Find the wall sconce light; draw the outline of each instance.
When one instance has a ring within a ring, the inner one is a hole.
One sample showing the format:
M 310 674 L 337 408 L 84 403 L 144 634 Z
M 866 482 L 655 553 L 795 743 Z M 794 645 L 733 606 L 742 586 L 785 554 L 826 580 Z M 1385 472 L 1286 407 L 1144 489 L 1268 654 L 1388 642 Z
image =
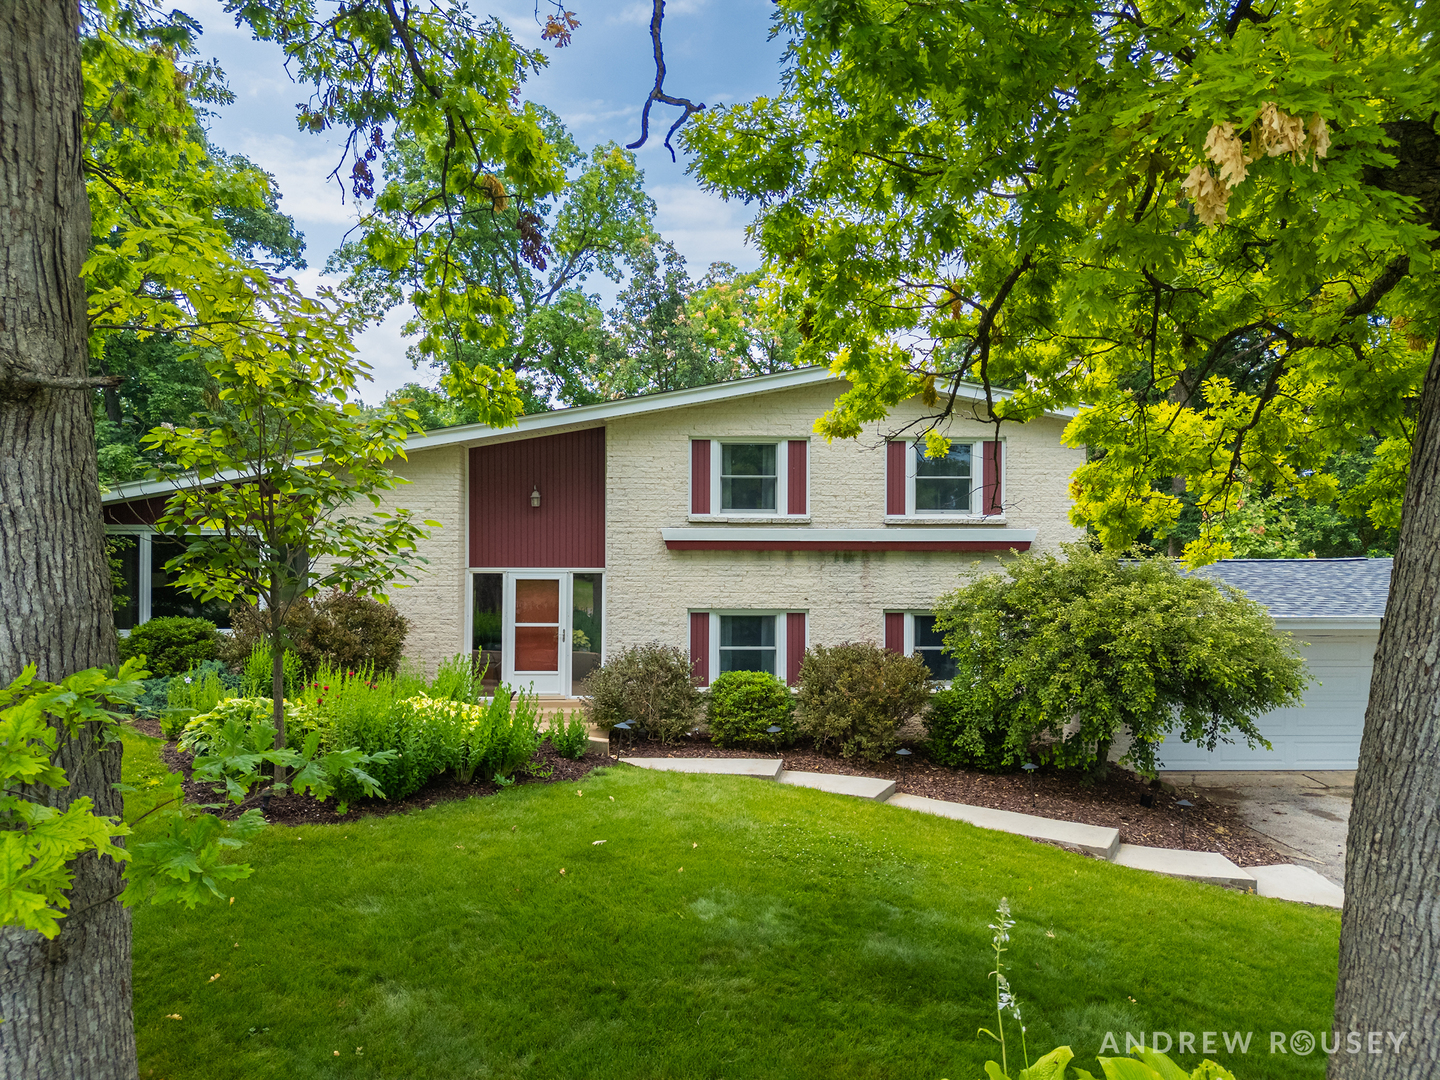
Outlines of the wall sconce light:
M 534 486 L 530 495 L 530 505 L 534 508 L 539 508 L 541 503 L 541 495 L 538 488 L 538 485 Z

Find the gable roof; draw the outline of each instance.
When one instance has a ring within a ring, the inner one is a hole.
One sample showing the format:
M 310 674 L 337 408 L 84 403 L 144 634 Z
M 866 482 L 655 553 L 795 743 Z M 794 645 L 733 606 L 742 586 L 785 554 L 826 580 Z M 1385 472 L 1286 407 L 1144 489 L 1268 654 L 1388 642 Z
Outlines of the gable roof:
M 1233 586 L 1267 607 L 1275 620 L 1360 620 L 1377 625 L 1384 614 L 1388 597 L 1393 558 L 1290 559 L 1226 559 L 1193 572 Z
M 407 441 L 407 450 L 420 450 L 461 443 L 472 443 L 500 437 L 538 433 L 556 428 L 602 422 L 612 419 L 682 408 L 825 383 L 841 383 L 845 381 L 823 366 L 813 366 L 779 373 L 734 380 L 697 387 L 620 399 L 591 405 L 566 408 L 522 416 L 514 426 L 498 428 L 477 424 L 438 429 L 413 436 Z M 974 402 L 985 401 L 983 387 L 962 381 L 958 386 L 957 399 Z M 1064 419 L 1072 419 L 1079 410 L 1063 409 L 1046 412 L 1045 416 Z M 996 388 L 991 395 L 997 400 L 1005 400 L 1014 395 Z
M 676 409 L 819 384 L 844 382 L 824 366 L 811 367 L 713 384 L 525 415 L 513 426 L 498 428 L 479 423 L 438 429 L 409 436 L 405 445 L 408 453 L 454 445 L 478 444 L 494 439 L 532 436 L 564 428 L 598 425 L 611 419 Z M 138 481 L 122 484 L 102 494 L 102 505 L 173 491 L 175 484 L 170 481 Z M 986 400 L 982 386 L 961 381 L 956 399 L 977 402 Z M 1053 418 L 1070 419 L 1077 415 L 1076 409 L 1061 409 L 1042 414 Z M 995 389 L 992 396 L 1000 401 L 1013 396 L 1007 391 Z M 239 474 L 216 477 L 218 482 L 239 479 Z

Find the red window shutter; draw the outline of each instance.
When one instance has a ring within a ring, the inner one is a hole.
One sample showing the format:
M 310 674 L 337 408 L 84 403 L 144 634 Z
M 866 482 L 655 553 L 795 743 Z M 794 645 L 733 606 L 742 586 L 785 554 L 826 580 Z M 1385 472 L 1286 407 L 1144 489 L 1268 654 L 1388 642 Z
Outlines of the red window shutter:
M 982 457 L 982 487 L 981 510 L 983 514 L 999 514 L 1003 512 L 1003 506 L 1001 498 L 1002 460 L 1002 443 L 995 441 L 988 441 L 983 444 Z
M 886 471 L 886 514 L 892 516 L 903 516 L 906 512 L 906 473 L 908 444 L 903 441 L 891 441 L 887 443 Z
M 709 685 L 709 640 L 710 616 L 708 612 L 691 612 L 690 617 L 690 657 L 692 668 L 692 676 L 697 685 Z
M 695 439 L 691 441 L 691 513 L 699 515 L 709 514 L 711 510 L 711 440 Z
M 787 613 L 785 646 L 786 650 L 786 681 L 788 685 L 795 685 L 798 681 L 800 669 L 806 645 L 806 613 Z
M 806 468 L 807 441 L 802 440 L 791 440 L 788 445 L 787 512 L 792 515 L 804 515 L 807 509 Z
M 884 617 L 885 637 L 885 648 L 890 651 L 904 653 L 904 613 L 896 612 L 887 612 Z

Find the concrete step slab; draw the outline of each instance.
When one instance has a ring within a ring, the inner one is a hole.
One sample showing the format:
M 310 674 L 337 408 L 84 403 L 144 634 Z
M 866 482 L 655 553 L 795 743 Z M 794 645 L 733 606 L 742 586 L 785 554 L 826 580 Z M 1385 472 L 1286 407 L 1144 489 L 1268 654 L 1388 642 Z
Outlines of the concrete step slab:
M 880 778 L 802 771 L 782 770 L 777 777 L 779 783 L 818 789 L 823 791 L 878 801 L 884 801 L 894 794 L 897 785 L 894 781 Z
M 1256 880 L 1258 894 L 1263 897 L 1273 897 L 1320 906 L 1343 908 L 1344 896 L 1343 888 L 1311 868 L 1292 864 L 1277 864 L 1266 866 L 1245 868 Z
M 775 781 L 782 770 L 783 759 L 773 759 L 654 757 L 622 757 L 618 759 L 621 763 L 656 770 L 699 774 L 748 776 Z
M 1118 830 L 969 805 L 899 793 L 888 800 L 887 804 L 967 822 L 978 827 L 1001 831 L 1076 848 L 1105 859 L 1113 858 L 1116 850 L 1121 847 Z
M 1188 879 L 1237 888 L 1244 892 L 1256 891 L 1256 878 L 1219 853 L 1121 844 L 1113 860 L 1115 864 Z

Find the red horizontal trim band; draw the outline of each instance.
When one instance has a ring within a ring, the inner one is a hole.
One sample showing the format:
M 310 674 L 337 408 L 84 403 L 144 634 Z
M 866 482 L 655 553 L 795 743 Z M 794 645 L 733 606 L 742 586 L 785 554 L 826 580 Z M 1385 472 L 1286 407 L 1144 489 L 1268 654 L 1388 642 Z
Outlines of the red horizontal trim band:
M 958 552 L 1027 551 L 1031 541 L 1002 541 L 984 540 L 962 541 L 846 541 L 790 539 L 760 540 L 666 540 L 666 547 L 671 550 L 781 551 L 937 551 Z

